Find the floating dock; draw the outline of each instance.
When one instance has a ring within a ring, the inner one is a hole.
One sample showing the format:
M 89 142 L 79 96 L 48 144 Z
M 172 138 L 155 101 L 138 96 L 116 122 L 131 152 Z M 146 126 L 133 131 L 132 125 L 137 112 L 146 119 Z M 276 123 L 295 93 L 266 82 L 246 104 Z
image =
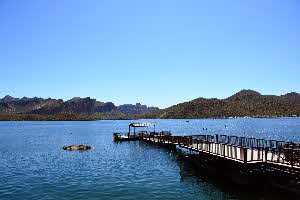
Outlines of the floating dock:
M 172 136 L 170 131 L 154 132 L 144 131 L 136 132 L 135 127 L 139 127 L 156 126 L 148 123 L 133 123 L 129 125 L 129 132 L 124 135 L 118 133 L 114 133 L 114 137 L 115 141 L 126 141 L 137 140 L 171 148 L 187 150 L 188 154 L 185 154 L 185 158 L 189 159 L 197 166 L 210 170 L 214 173 L 226 176 L 231 179 L 240 184 L 269 184 L 278 188 L 296 193 L 300 195 L 300 143 L 244 137 L 214 134 L 216 135 L 200 135 L 178 136 Z M 132 126 L 134 129 L 133 133 L 130 132 Z

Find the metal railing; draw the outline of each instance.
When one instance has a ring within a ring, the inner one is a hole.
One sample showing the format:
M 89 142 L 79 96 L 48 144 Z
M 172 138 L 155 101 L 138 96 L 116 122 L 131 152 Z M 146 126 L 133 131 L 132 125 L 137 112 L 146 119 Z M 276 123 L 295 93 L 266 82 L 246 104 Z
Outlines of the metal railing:
M 141 138 L 155 142 L 166 143 L 171 143 L 192 150 L 206 153 L 222 157 L 229 159 L 246 163 L 255 162 L 266 162 L 290 165 L 291 166 L 300 166 L 300 147 L 299 143 L 288 142 L 284 141 L 270 140 L 261 139 L 235 136 L 221 135 L 202 135 L 180 136 L 173 136 L 166 134 L 159 133 L 161 134 L 143 134 Z

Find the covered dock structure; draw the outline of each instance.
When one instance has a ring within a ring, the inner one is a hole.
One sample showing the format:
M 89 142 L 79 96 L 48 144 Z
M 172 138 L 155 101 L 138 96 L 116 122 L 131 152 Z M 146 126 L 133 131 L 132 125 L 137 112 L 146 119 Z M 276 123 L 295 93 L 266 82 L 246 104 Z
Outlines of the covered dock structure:
M 155 129 L 155 124 L 153 123 L 130 123 L 128 127 L 128 131 L 127 133 L 117 132 L 114 133 L 114 140 L 117 141 L 130 141 L 139 140 L 144 137 L 142 136 L 144 135 L 163 135 L 167 134 L 171 135 L 169 131 L 156 132 Z M 153 128 L 152 129 L 152 131 L 149 130 L 149 127 Z M 144 128 L 145 129 L 140 129 L 140 128 Z

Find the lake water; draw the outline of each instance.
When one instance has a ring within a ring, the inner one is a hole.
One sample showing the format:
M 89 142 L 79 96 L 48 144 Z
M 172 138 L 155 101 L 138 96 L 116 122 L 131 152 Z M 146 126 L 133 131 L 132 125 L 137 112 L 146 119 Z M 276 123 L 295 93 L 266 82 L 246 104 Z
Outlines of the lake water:
M 121 131 L 126 132 L 131 121 L 110 120 L 112 121 L 73 122 L 0 122 L 0 199 L 123 199 L 194 199 L 248 199 L 259 198 L 261 194 L 255 195 L 246 191 L 241 191 L 231 187 L 226 181 L 212 180 L 196 174 L 195 170 L 189 164 L 176 160 L 176 154 L 165 149 L 140 142 L 130 142 L 114 143 L 112 133 Z M 173 135 L 206 134 L 215 134 L 219 133 L 233 135 L 292 141 L 300 141 L 300 118 L 277 118 L 275 119 L 213 119 L 185 120 L 134 120 L 141 122 L 153 122 L 157 124 L 156 130 L 170 130 Z M 60 147 L 74 144 L 87 144 L 95 147 L 94 149 L 80 152 L 76 151 L 72 152 L 61 150 Z

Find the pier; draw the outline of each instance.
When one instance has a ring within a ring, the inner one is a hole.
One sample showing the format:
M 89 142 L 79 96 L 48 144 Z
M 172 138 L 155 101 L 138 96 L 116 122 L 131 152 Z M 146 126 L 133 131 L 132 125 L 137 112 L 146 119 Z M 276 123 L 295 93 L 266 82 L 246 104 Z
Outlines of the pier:
M 166 135 L 162 132 L 160 133 L 140 134 L 140 140 L 160 144 L 167 144 L 174 145 L 196 152 L 226 159 L 232 161 L 250 165 L 260 163 L 269 163 L 271 164 L 300 169 L 300 147 L 298 143 L 287 142 L 283 141 L 271 140 L 223 135 L 202 135 L 180 136 L 171 136 L 170 134 Z
M 129 125 L 129 132 L 126 134 L 114 133 L 114 137 L 115 141 L 128 141 L 137 140 L 154 143 L 160 145 L 166 145 L 183 148 L 197 153 L 206 154 L 211 156 L 218 157 L 235 162 L 242 163 L 246 165 L 261 163 L 267 163 L 290 168 L 300 169 L 300 143 L 272 140 L 224 135 L 214 134 L 216 135 L 200 135 L 178 136 L 172 136 L 170 131 L 155 132 L 155 128 L 153 132 L 147 131 L 140 131 L 136 132 L 136 127 L 144 127 L 155 126 L 154 124 L 148 123 L 133 123 Z M 131 132 L 131 127 L 135 128 L 133 132 Z
M 213 174 L 217 174 L 229 178 L 239 184 L 268 184 L 284 190 L 294 192 L 300 195 L 300 143 L 282 141 L 243 137 L 217 134 L 213 135 L 200 135 L 178 136 L 174 136 L 168 131 L 157 132 L 143 131 L 136 132 L 135 127 L 141 127 L 154 126 L 153 124 L 139 123 L 134 123 L 129 126 L 129 132 L 124 135 L 118 133 L 114 133 L 114 137 L 115 141 L 126 141 L 135 140 L 173 149 L 180 149 L 186 152 L 183 156 L 183 158 L 191 161 L 197 167 L 208 170 Z M 134 132 L 130 132 L 130 127 L 134 127 Z

